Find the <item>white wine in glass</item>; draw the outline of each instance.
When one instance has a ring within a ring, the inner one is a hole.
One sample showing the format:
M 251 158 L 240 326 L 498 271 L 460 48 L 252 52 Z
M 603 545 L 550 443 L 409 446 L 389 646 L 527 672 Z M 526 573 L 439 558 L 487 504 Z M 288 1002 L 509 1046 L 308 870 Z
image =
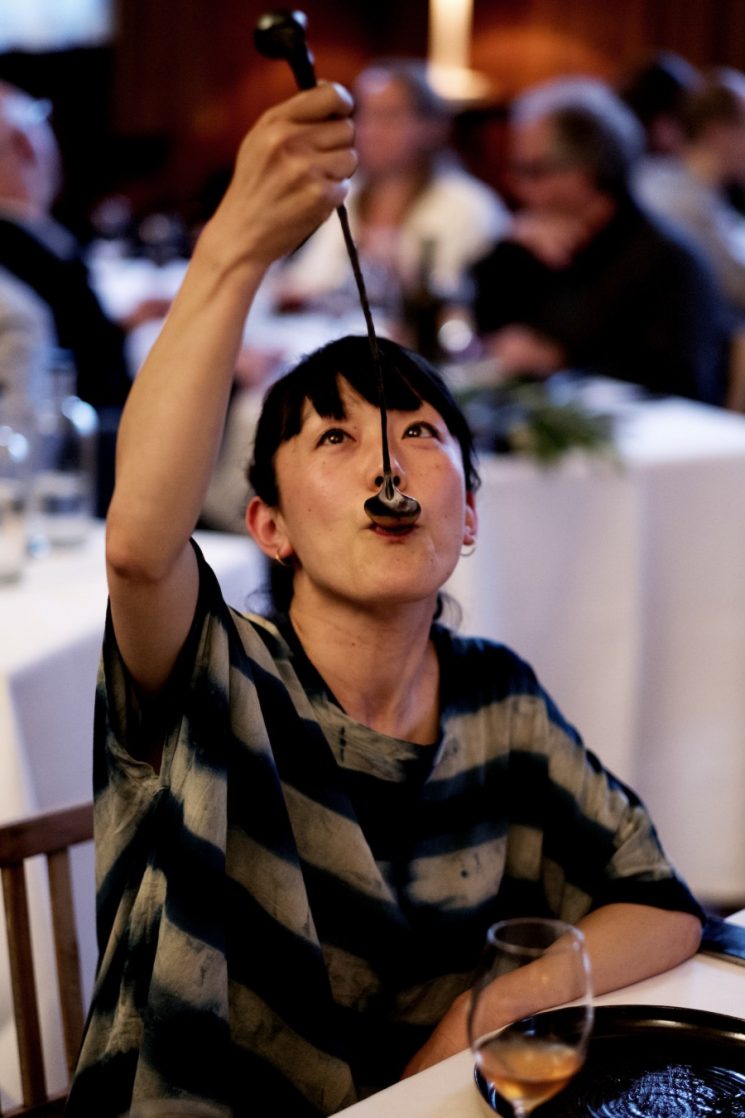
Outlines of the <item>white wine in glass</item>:
M 499 922 L 489 929 L 484 956 L 473 988 L 469 1018 L 469 1038 L 479 1074 L 512 1108 L 516 1118 L 523 1118 L 566 1086 L 584 1062 L 593 1016 L 590 968 L 582 932 L 563 921 L 540 918 L 521 918 Z M 574 1003 L 568 1009 L 546 1012 L 566 1002 Z

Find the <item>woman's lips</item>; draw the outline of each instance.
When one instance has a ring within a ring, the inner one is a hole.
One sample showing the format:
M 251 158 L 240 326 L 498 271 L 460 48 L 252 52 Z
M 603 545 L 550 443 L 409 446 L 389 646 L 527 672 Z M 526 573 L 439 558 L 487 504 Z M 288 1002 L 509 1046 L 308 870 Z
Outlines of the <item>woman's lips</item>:
M 390 524 L 372 523 L 369 528 L 376 533 L 386 536 L 393 536 L 398 537 L 410 534 L 415 530 L 415 526 L 411 524 L 403 524 L 392 520 Z

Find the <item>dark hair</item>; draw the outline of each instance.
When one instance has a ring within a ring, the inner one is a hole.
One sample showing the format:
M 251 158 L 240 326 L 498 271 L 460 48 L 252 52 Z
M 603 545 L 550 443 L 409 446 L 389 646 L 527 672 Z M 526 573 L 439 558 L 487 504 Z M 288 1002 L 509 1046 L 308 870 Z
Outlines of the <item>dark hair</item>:
M 517 122 L 546 118 L 552 123 L 557 155 L 568 164 L 579 167 L 593 175 L 597 188 L 613 197 L 622 198 L 627 194 L 629 171 L 643 149 L 643 134 L 641 126 L 631 111 L 604 82 L 588 78 L 563 78 L 549 81 L 529 90 L 518 98 L 513 107 L 512 118 Z
M 659 51 L 650 56 L 627 74 L 620 88 L 620 95 L 647 130 L 661 114 L 681 120 L 686 96 L 701 80 L 696 69 L 682 57 L 670 51 Z
M 252 459 L 248 469 L 248 480 L 255 494 L 271 506 L 278 506 L 280 498 L 275 469 L 275 456 L 280 445 L 300 433 L 304 403 L 308 399 L 319 415 L 339 419 L 345 418 L 338 380 L 342 376 L 369 404 L 378 405 L 377 377 L 367 336 L 348 336 L 332 342 L 310 354 L 268 390 L 257 426 Z M 467 489 L 475 491 L 480 483 L 475 461 L 472 435 L 466 420 L 444 381 L 432 366 L 418 354 L 382 337 L 379 341 L 386 407 L 398 410 L 416 410 L 423 400 L 432 405 L 442 417 L 449 431 L 459 442 Z M 292 599 L 294 570 L 277 564 L 271 564 L 269 594 L 274 612 L 287 614 Z M 445 595 L 439 594 L 434 618 L 439 617 L 445 604 Z
M 429 78 L 426 63 L 419 59 L 395 57 L 384 57 L 373 60 L 358 76 L 355 87 L 358 94 L 367 79 L 381 77 L 389 81 L 395 81 L 404 87 L 414 112 L 422 118 L 445 121 L 449 120 L 451 113 L 447 104 L 434 89 Z
M 280 445 L 300 433 L 304 403 L 308 399 L 319 415 L 342 420 L 345 414 L 338 381 L 340 376 L 368 402 L 378 406 L 377 379 L 368 339 L 363 336 L 347 336 L 330 343 L 310 354 L 271 387 L 265 397 L 257 427 L 252 460 L 248 470 L 248 480 L 254 492 L 270 506 L 278 506 L 280 498 L 275 471 L 275 455 Z M 467 489 L 475 491 L 480 481 L 476 467 L 472 436 L 466 420 L 444 381 L 432 366 L 418 354 L 388 339 L 380 338 L 379 343 L 386 404 L 390 410 L 415 411 L 423 401 L 432 404 L 460 445 Z
M 720 68 L 711 72 L 701 84 L 691 91 L 685 103 L 683 114 L 683 123 L 687 139 L 696 141 L 713 124 L 737 125 L 741 123 L 745 114 L 745 77 L 739 72 L 726 68 Z

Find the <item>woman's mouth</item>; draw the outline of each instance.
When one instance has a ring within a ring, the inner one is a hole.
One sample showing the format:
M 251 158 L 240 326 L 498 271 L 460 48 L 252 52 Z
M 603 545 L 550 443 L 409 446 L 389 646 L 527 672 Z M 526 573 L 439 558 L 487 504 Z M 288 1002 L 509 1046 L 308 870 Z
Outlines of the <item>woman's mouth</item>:
M 369 528 L 376 534 L 386 537 L 398 537 L 405 536 L 414 532 L 416 527 L 412 524 L 401 523 L 393 520 L 388 524 L 372 523 Z

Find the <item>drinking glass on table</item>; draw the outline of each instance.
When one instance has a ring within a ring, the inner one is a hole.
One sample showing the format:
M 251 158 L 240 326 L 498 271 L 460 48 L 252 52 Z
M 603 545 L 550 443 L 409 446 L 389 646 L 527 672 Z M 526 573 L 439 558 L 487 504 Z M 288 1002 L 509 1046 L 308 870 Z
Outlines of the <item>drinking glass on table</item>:
M 584 1061 L 593 1018 L 590 968 L 582 931 L 560 920 L 537 918 L 519 918 L 498 922 L 489 929 L 484 956 L 473 987 L 469 1018 L 469 1038 L 477 1069 L 487 1084 L 511 1105 L 515 1118 L 525 1118 L 538 1106 L 560 1091 L 579 1070 Z M 570 1001 L 573 1006 L 551 1012 L 546 1011 Z

